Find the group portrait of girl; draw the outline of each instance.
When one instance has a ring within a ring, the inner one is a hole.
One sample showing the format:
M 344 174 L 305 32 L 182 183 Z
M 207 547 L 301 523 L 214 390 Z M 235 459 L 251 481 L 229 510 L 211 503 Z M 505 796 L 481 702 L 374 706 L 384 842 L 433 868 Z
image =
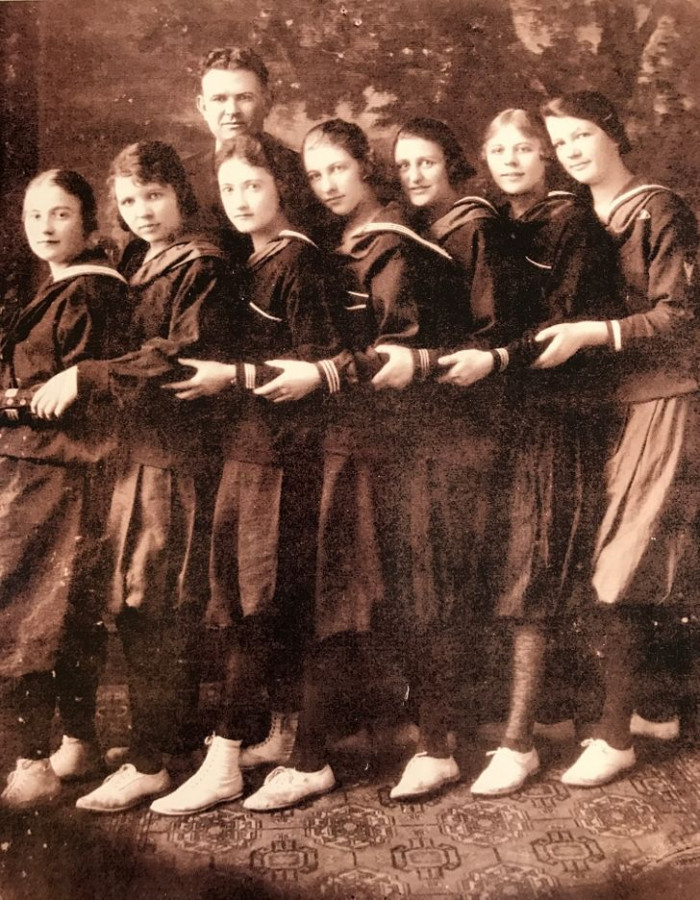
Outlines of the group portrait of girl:
M 383 161 L 360 126 L 338 117 L 312 125 L 297 153 L 263 130 L 271 102 L 265 62 L 249 47 L 222 47 L 203 58 L 198 108 L 215 141 L 212 150 L 189 157 L 150 135 L 119 150 L 106 174 L 107 198 L 100 217 L 124 235 L 118 259 L 99 230 L 95 191 L 80 173 L 66 167 L 41 170 L 25 186 L 22 217 L 27 242 L 46 277 L 0 329 L 0 669 L 19 753 L 0 797 L 5 810 L 32 809 L 60 801 L 63 781 L 86 781 L 78 809 L 109 814 L 145 804 L 158 816 L 187 816 L 233 801 L 254 812 L 289 808 L 335 789 L 332 754 L 341 709 L 380 734 L 375 689 L 387 671 L 399 672 L 419 739 L 393 780 L 391 799 L 421 798 L 467 779 L 475 797 L 515 794 L 541 772 L 534 732 L 551 653 L 567 658 L 572 673 L 593 670 L 597 703 L 582 696 L 578 738 L 561 781 L 582 788 L 604 785 L 635 767 L 635 736 L 676 737 L 685 727 L 696 640 L 700 455 L 697 343 L 697 221 L 682 195 L 628 167 L 630 144 L 620 112 L 605 95 L 587 89 L 548 97 L 538 109 L 505 108 L 471 139 L 429 115 L 401 121 Z M 458 704 L 482 679 L 488 634 L 499 634 L 508 665 L 509 703 L 503 735 L 479 771 L 461 771 L 455 754 L 455 720 L 473 715 Z M 117 635 L 126 665 L 131 723 L 128 747 L 100 748 L 95 720 L 98 688 L 105 666 L 109 622 Z M 659 641 L 671 647 L 663 717 L 650 714 L 657 699 L 641 675 Z M 214 662 L 222 685 L 211 735 L 199 709 L 199 683 Z M 264 767 L 264 781 L 251 793 L 245 772 Z M 468 159 L 462 145 L 480 145 L 479 159 Z M 198 759 L 185 774 L 173 759 Z

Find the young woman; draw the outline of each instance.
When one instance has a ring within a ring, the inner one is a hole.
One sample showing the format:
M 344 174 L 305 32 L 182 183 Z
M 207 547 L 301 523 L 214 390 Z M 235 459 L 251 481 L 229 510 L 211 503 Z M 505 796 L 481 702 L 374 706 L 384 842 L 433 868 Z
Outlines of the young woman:
M 589 347 L 600 347 L 616 361 L 620 426 L 605 471 L 606 507 L 597 535 L 590 582 L 583 586 L 581 602 L 597 613 L 605 690 L 603 714 L 595 738 L 586 742 L 583 754 L 562 776 L 564 783 L 582 786 L 601 785 L 636 763 L 629 728 L 638 685 L 640 655 L 655 621 L 674 611 L 679 617 L 693 613 L 697 515 L 700 508 L 696 359 L 693 345 L 698 299 L 693 275 L 698 245 L 697 223 L 686 203 L 669 189 L 630 172 L 623 158 L 630 146 L 617 112 L 607 98 L 595 92 L 578 92 L 555 99 L 544 108 L 545 122 L 560 163 L 573 178 L 590 189 L 593 206 L 616 248 L 620 271 L 620 291 L 625 311 L 610 319 L 557 324 L 543 330 L 537 339 L 551 342 L 536 364 L 543 368 L 557 366 Z
M 333 788 L 336 779 L 326 760 L 326 743 L 344 689 L 356 702 L 373 678 L 368 664 L 398 654 L 403 664 L 416 647 L 415 632 L 437 622 L 441 608 L 431 597 L 417 596 L 412 579 L 412 542 L 409 511 L 421 500 L 410 488 L 417 433 L 431 405 L 418 385 L 400 394 L 378 388 L 404 386 L 414 373 L 427 371 L 427 355 L 420 348 L 445 346 L 454 331 L 467 333 L 468 310 L 460 310 L 457 323 L 448 306 L 441 305 L 439 285 L 442 266 L 453 266 L 448 255 L 404 226 L 397 208 L 383 205 L 378 194 L 377 172 L 366 136 L 356 125 L 335 118 L 312 129 L 304 138 L 303 155 L 312 188 L 329 210 L 337 216 L 340 234 L 334 260 L 346 287 L 345 311 L 353 358 L 345 367 L 322 361 L 334 390 L 344 388 L 334 408 L 326 444 L 319 538 L 319 555 L 315 615 L 318 644 L 310 664 L 297 737 L 295 766 L 272 771 L 261 789 L 243 802 L 247 809 L 265 810 L 287 807 Z M 457 766 L 448 755 L 436 761 L 435 787 L 458 778 Z M 404 359 L 381 356 L 391 343 L 412 349 L 407 380 Z
M 100 770 L 94 723 L 95 700 L 105 636 L 101 622 L 101 591 L 95 564 L 97 539 L 104 513 L 98 502 L 105 478 L 100 462 L 110 444 L 86 430 L 87 408 L 83 403 L 67 418 L 57 423 L 40 385 L 56 373 L 81 361 L 114 353 L 112 342 L 120 332 L 119 318 L 126 308 L 126 284 L 92 241 L 97 228 L 95 199 L 90 185 L 75 171 L 55 169 L 41 173 L 28 185 L 24 200 L 23 221 L 30 248 L 49 268 L 50 276 L 0 337 L 0 647 L 0 677 L 18 680 L 13 695 L 19 727 L 19 758 L 0 800 L 5 808 L 22 808 L 47 801 L 59 794 L 61 778 L 90 776 Z M 62 745 L 49 760 L 51 724 L 58 701 L 64 734 Z
M 208 556 L 217 468 L 210 442 L 206 404 L 184 406 L 159 388 L 183 370 L 176 360 L 179 354 L 199 354 L 206 358 L 221 357 L 219 343 L 231 330 L 222 250 L 187 231 L 187 219 L 197 208 L 180 160 L 172 147 L 161 142 L 140 142 L 126 147 L 113 162 L 108 183 L 120 222 L 136 238 L 126 249 L 119 268 L 129 282 L 132 310 L 128 336 L 132 352 L 111 360 L 79 364 L 45 385 L 58 399 L 53 411 L 57 416 L 78 396 L 111 396 L 121 404 L 124 423 L 122 442 L 127 461 L 115 487 L 107 528 L 114 573 L 109 611 L 114 614 L 127 661 L 132 729 L 128 760 L 97 789 L 76 801 L 79 808 L 106 812 L 126 809 L 169 788 L 170 778 L 163 755 L 181 752 L 186 715 L 193 715 L 198 693 L 199 626 L 208 598 Z
M 451 704 L 455 699 L 455 674 L 477 671 L 480 640 L 477 633 L 476 608 L 486 599 L 481 569 L 491 474 L 496 448 L 496 434 L 502 390 L 500 380 L 493 379 L 468 392 L 455 389 L 460 373 L 461 354 L 433 348 L 428 352 L 429 371 L 446 384 L 433 391 L 430 414 L 420 430 L 412 479 L 424 500 L 415 507 L 422 510 L 426 523 L 420 534 L 425 544 L 418 589 L 433 595 L 440 608 L 438 622 L 424 638 L 430 649 L 429 659 L 414 674 L 411 686 L 420 698 L 421 750 L 408 762 L 401 781 L 392 791 L 392 797 L 415 796 L 438 788 L 450 754 L 446 741 Z M 465 195 L 464 184 L 474 173 L 451 129 L 441 121 L 417 117 L 401 126 L 394 142 L 394 159 L 403 190 L 420 232 L 446 250 L 455 263 L 449 298 L 452 318 L 461 325 L 450 336 L 452 344 L 467 339 L 472 347 L 487 349 L 495 333 L 498 289 L 495 278 L 498 261 L 495 257 L 500 230 L 496 209 L 481 197 Z M 491 354 L 486 351 L 487 370 L 494 366 Z
M 197 371 L 191 379 L 168 385 L 182 401 L 239 389 L 238 401 L 224 427 L 224 466 L 217 497 L 212 546 L 212 598 L 208 618 L 210 625 L 226 627 L 233 645 L 224 702 L 205 760 L 199 770 L 172 794 L 154 801 L 150 809 L 164 815 L 186 815 L 238 797 L 243 793 L 242 767 L 287 760 L 292 750 L 299 699 L 293 692 L 299 680 L 314 589 L 316 544 L 321 481 L 322 387 L 329 388 L 328 369 L 311 362 L 337 353 L 330 268 L 324 253 L 305 235 L 293 229 L 288 218 L 290 185 L 284 183 L 285 163 L 271 139 L 242 136 L 226 147 L 219 159 L 218 175 L 224 209 L 234 228 L 252 239 L 253 248 L 241 286 L 243 301 L 236 330 L 230 335 L 230 364 L 184 359 L 180 361 Z M 273 724 L 268 740 L 250 747 L 266 689 L 273 706 Z
M 593 456 L 584 446 L 585 437 L 594 430 L 591 414 L 578 405 L 586 393 L 588 370 L 559 371 L 545 378 L 527 368 L 543 347 L 533 340 L 541 325 L 606 309 L 611 258 L 605 234 L 586 205 L 564 192 L 547 190 L 547 167 L 550 149 L 541 121 L 523 110 L 509 109 L 496 116 L 486 132 L 483 151 L 490 174 L 504 196 L 502 256 L 503 293 L 499 305 L 500 335 L 511 342 L 488 357 L 480 350 L 461 351 L 459 383 L 467 383 L 495 367 L 505 369 L 506 391 L 499 461 L 489 530 L 496 536 L 486 562 L 496 614 L 512 623 L 512 680 L 510 708 L 502 745 L 471 789 L 474 794 L 499 795 L 517 790 L 540 767 L 532 731 L 542 682 L 546 639 L 563 612 L 563 588 L 569 572 L 572 546 L 581 518 L 581 496 L 585 465 L 592 465 Z

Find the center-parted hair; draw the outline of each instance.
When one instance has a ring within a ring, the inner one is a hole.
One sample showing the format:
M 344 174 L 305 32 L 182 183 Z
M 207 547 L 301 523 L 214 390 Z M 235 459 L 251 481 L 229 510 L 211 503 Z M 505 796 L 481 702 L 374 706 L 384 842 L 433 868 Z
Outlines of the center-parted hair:
M 449 126 L 440 120 L 428 117 L 416 117 L 409 120 L 402 125 L 396 135 L 392 147 L 392 158 L 395 158 L 396 146 L 400 138 L 413 137 L 420 138 L 431 142 L 440 147 L 445 158 L 446 170 L 449 183 L 452 188 L 456 188 L 462 183 L 474 175 L 476 171 L 467 159 L 457 137 Z
M 241 69 L 253 72 L 258 78 L 263 88 L 267 89 L 269 81 L 269 72 L 261 57 L 249 47 L 232 46 L 212 49 L 202 59 L 200 65 L 200 78 L 212 69 L 231 70 Z
M 44 171 L 32 179 L 25 190 L 25 203 L 27 194 L 32 188 L 45 184 L 54 184 L 79 201 L 84 236 L 88 236 L 98 229 L 96 197 L 91 186 L 84 177 L 74 170 L 57 168 Z
M 579 91 L 564 94 L 547 102 L 542 108 L 542 117 L 572 117 L 592 122 L 607 134 L 618 146 L 620 154 L 628 153 L 631 149 L 631 145 L 616 107 L 605 95 L 595 91 Z
M 237 137 L 223 145 L 216 155 L 215 163 L 217 172 L 225 161 L 232 158 L 240 159 L 252 166 L 262 168 L 272 175 L 280 198 L 281 206 L 290 218 L 300 191 L 304 186 L 298 167 L 290 166 L 290 155 L 283 152 L 280 145 L 272 138 L 265 134 L 253 136 L 244 134 Z
M 485 156 L 486 145 L 502 127 L 514 126 L 529 140 L 540 142 L 540 153 L 542 158 L 550 161 L 554 159 L 554 155 L 550 140 L 542 118 L 538 113 L 521 108 L 510 108 L 498 113 L 486 128 L 482 144 L 482 156 Z
M 171 145 L 160 141 L 141 141 L 129 145 L 120 152 L 111 164 L 107 181 L 112 216 L 125 231 L 130 230 L 118 212 L 114 188 L 115 177 L 131 177 L 141 184 L 154 183 L 173 186 L 181 215 L 185 221 L 197 212 L 197 202 L 179 156 Z
M 387 179 L 380 170 L 373 150 L 365 133 L 358 125 L 339 118 L 335 118 L 323 122 L 311 128 L 304 137 L 302 144 L 302 157 L 306 149 L 321 145 L 328 144 L 342 148 L 354 159 L 359 163 L 362 171 L 363 177 L 373 188 L 385 188 Z

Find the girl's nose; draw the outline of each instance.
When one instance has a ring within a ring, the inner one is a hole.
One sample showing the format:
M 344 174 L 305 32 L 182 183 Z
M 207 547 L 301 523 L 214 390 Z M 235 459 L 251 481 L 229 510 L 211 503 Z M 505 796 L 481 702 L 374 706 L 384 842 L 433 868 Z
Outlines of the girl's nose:
M 419 184 L 422 180 L 422 174 L 420 169 L 418 165 L 412 165 L 409 167 L 408 174 L 409 184 Z

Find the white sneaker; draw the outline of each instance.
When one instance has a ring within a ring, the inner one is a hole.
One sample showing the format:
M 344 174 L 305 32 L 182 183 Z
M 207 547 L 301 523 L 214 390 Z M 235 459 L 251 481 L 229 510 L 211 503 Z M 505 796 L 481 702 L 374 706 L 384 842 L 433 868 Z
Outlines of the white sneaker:
M 633 767 L 636 762 L 635 752 L 633 747 L 623 750 L 619 750 L 610 746 L 605 740 L 590 738 L 580 744 L 585 748 L 575 763 L 561 775 L 562 783 L 573 786 L 586 787 L 593 787 L 608 783 L 625 770 Z
M 492 796 L 500 796 L 512 793 L 520 789 L 529 777 L 539 771 L 540 763 L 537 751 L 534 747 L 529 752 L 519 752 L 506 747 L 500 747 L 495 751 L 488 753 L 492 758 L 488 766 L 471 786 L 471 793 L 475 795 Z
M 97 745 L 63 734 L 61 746 L 50 756 L 51 766 L 58 777 L 66 781 L 92 778 L 104 773 Z
M 446 784 L 455 782 L 460 779 L 460 772 L 457 764 L 453 757 L 444 758 L 432 757 L 425 752 L 420 752 L 413 756 L 406 765 L 399 782 L 390 792 L 390 798 L 397 799 L 415 797 L 430 793 L 441 788 Z
M 57 797 L 61 790 L 61 781 L 51 766 L 49 759 L 34 760 L 25 758 L 19 758 L 13 771 L 9 773 L 7 780 L 7 786 L 0 796 L 0 806 L 9 809 L 23 809 L 51 802 Z
M 332 768 L 326 764 L 322 769 L 315 772 L 302 772 L 293 768 L 279 767 L 273 770 L 266 778 L 260 789 L 243 801 L 243 807 L 248 810 L 261 812 L 288 808 L 296 805 L 306 799 L 325 794 L 334 788 L 336 783 Z
M 186 815 L 203 811 L 221 803 L 233 801 L 243 794 L 243 779 L 239 764 L 240 742 L 213 736 L 210 740 L 207 755 L 198 771 L 173 792 L 157 799 L 150 806 L 152 812 L 163 815 L 177 816 Z
M 239 764 L 242 769 L 254 768 L 262 765 L 271 764 L 281 765 L 289 761 L 295 744 L 298 722 L 298 714 L 273 712 L 270 730 L 264 741 L 247 747 L 241 751 Z
M 145 800 L 168 790 L 172 784 L 167 768 L 153 774 L 139 772 L 132 763 L 127 763 L 106 778 L 99 787 L 76 801 L 77 808 L 98 812 L 116 812 L 130 809 Z
M 680 721 L 678 717 L 662 722 L 651 721 L 644 718 L 636 712 L 631 715 L 630 726 L 631 735 L 641 736 L 664 741 L 670 741 L 678 739 L 680 735 Z

